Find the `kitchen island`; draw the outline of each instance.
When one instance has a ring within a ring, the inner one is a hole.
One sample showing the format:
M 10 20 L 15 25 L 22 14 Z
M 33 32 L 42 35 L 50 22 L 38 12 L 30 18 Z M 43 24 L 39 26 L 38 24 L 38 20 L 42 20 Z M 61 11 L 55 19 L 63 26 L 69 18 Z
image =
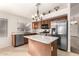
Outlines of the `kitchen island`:
M 57 54 L 57 39 L 59 38 L 50 36 L 36 35 L 31 35 L 29 36 L 25 36 L 23 37 L 28 38 L 28 52 L 33 56 L 56 56 Z

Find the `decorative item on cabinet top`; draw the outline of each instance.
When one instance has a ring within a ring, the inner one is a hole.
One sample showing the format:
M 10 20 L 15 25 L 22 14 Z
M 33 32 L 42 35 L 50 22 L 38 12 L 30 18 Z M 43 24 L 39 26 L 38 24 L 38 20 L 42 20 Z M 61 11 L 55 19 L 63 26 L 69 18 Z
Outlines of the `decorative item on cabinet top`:
M 54 7 L 55 11 L 57 11 L 61 8 L 59 6 L 55 6 L 57 7 Z

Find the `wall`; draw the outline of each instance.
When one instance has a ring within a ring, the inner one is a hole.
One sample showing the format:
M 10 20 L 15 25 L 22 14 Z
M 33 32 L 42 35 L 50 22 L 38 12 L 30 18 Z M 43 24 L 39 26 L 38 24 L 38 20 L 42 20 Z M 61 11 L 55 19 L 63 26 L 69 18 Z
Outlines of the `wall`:
M 73 3 L 72 2 L 71 7 L 70 11 L 71 9 L 70 13 L 71 11 L 71 16 L 73 16 L 77 14 L 79 14 L 79 3 Z
M 71 31 L 71 36 L 79 36 L 79 3 L 75 4 L 71 4 L 71 20 L 74 20 L 72 21 L 76 20 L 77 22 L 77 24 L 71 25 L 71 29 L 70 33 Z
M 73 25 L 72 24 L 70 28 L 71 36 L 78 36 L 78 24 L 74 24 Z
M 19 16 L 8 13 L 4 12 L 1 11 L 0 14 L 0 18 L 3 18 L 8 19 L 8 34 L 7 39 L 5 38 L 0 39 L 0 48 L 5 48 L 3 47 L 11 46 L 11 33 L 13 32 L 17 32 L 16 27 L 17 29 L 17 22 L 20 21 L 18 22 L 30 23 L 31 21 L 29 19 Z

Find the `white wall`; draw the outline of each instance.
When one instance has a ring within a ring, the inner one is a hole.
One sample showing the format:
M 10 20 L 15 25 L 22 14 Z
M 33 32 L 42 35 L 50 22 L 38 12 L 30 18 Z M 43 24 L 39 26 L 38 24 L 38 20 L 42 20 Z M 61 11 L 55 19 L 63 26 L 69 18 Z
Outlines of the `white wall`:
M 76 20 L 77 22 L 77 24 L 71 25 L 71 30 L 70 33 L 71 31 L 71 36 L 79 36 L 78 32 L 79 34 L 79 3 L 75 4 L 73 4 L 75 3 L 71 4 L 71 20 L 74 20 L 72 21 Z
M 21 22 L 28 23 L 32 22 L 28 19 L 20 16 L 13 15 L 5 12 L 0 12 L 0 18 L 3 18 L 8 19 L 8 34 L 7 39 L 3 38 L 5 39 L 0 39 L 0 44 L 1 42 L 0 47 L 1 48 L 5 48 L 3 47 L 11 46 L 11 33 L 13 32 L 17 32 L 16 27 L 17 29 L 17 23 L 18 21 Z
M 73 24 L 73 26 L 72 24 L 70 28 L 71 36 L 78 36 L 78 32 L 79 34 L 78 29 L 78 24 Z
M 72 3 L 71 6 L 71 10 L 70 8 L 71 12 L 70 10 L 71 14 L 70 12 L 71 16 L 73 16 L 77 14 L 79 14 L 79 3 Z M 73 4 L 73 5 L 72 6 L 72 4 Z
M 70 2 L 68 5 L 68 51 L 69 53 L 71 49 L 70 48 L 70 24 L 69 26 L 70 22 Z

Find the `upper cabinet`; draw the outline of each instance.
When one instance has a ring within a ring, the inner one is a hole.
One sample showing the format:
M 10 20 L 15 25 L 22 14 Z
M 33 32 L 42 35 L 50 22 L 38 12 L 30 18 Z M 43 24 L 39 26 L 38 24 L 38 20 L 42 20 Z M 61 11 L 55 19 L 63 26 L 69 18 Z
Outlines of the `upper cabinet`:
M 38 23 L 36 22 L 32 22 L 32 29 L 37 29 L 38 27 Z
M 48 28 L 50 28 L 50 23 L 51 23 L 49 19 L 45 20 L 43 20 L 41 21 L 41 25 L 46 24 L 48 25 Z
M 50 29 L 50 24 L 51 26 L 50 21 L 51 20 L 41 20 L 43 21 L 36 22 L 32 22 L 32 29 L 40 29 L 42 25 L 47 24 Z
M 38 29 L 40 26 L 40 22 L 32 22 L 32 29 Z

